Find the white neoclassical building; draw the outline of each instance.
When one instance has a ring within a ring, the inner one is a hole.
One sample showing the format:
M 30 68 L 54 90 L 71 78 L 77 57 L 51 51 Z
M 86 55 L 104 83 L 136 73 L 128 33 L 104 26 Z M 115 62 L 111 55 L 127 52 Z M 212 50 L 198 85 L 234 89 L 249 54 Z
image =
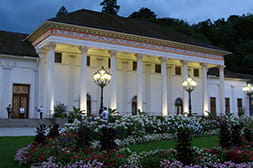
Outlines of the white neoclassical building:
M 152 23 L 115 16 L 108 15 L 86 10 L 80 10 L 60 17 L 47 20 L 33 32 L 29 35 L 0 31 L 0 118 L 7 118 L 6 106 L 13 104 L 13 118 L 19 118 L 19 110 L 20 106 L 25 106 L 25 118 L 38 118 L 40 114 L 35 110 L 43 104 L 45 110 L 44 117 L 51 117 L 54 112 L 54 107 L 58 102 L 63 103 L 71 110 L 73 106 L 78 107 L 92 115 L 97 115 L 100 107 L 100 88 L 94 83 L 93 74 L 102 66 L 113 75 L 110 84 L 104 88 L 104 106 L 119 110 L 119 114 L 135 114 L 137 109 L 152 115 L 173 115 L 183 113 L 188 113 L 188 93 L 182 88 L 182 81 L 190 75 L 197 83 L 197 87 L 192 93 L 192 112 L 202 116 L 210 112 L 222 115 L 227 112 L 237 115 L 240 110 L 249 113 L 248 100 L 247 95 L 243 94 L 242 87 L 253 77 L 239 74 L 224 76 L 224 56 L 231 53 L 220 49 L 171 30 Z

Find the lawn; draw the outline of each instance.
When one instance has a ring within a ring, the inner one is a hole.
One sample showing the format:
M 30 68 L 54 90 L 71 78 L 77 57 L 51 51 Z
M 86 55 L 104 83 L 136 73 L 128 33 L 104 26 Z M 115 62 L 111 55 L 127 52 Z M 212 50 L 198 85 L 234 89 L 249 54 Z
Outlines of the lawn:
M 167 149 L 174 148 L 176 143 L 176 141 L 174 140 L 170 140 L 168 141 L 163 141 L 148 143 L 141 144 L 135 145 L 131 145 L 129 148 L 133 151 L 137 152 L 146 151 L 150 151 L 158 149 Z M 192 143 L 193 146 L 195 146 L 203 148 L 207 148 L 216 146 L 218 143 L 218 136 L 207 136 L 205 137 L 197 137 L 193 138 Z
M 34 137 L 0 137 L 0 168 L 17 168 L 18 166 L 18 164 L 13 160 L 17 150 L 25 145 L 30 144 L 33 142 Z
M 18 165 L 13 159 L 17 150 L 25 145 L 32 143 L 34 137 L 0 137 L 0 155 L 1 153 L 0 162 L 0 168 L 16 168 L 19 166 Z M 133 145 L 129 148 L 133 151 L 139 152 L 144 151 L 149 151 L 159 149 L 168 149 L 173 148 L 175 147 L 175 143 L 174 139 L 169 141 L 161 141 L 157 142 L 147 143 L 137 145 Z M 199 137 L 193 138 L 193 146 L 204 147 L 211 147 L 216 146 L 218 142 L 217 143 L 218 137 L 216 136 L 209 136 L 207 137 Z

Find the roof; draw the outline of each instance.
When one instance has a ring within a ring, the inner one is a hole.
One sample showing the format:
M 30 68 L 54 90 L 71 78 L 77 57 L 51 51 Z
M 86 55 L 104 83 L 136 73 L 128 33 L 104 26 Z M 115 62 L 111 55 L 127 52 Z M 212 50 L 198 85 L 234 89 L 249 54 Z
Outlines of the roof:
M 94 28 L 119 32 L 148 37 L 183 43 L 214 49 L 219 50 L 223 50 L 207 43 L 193 38 L 178 32 L 172 30 L 168 28 L 155 23 L 141 20 L 122 17 L 119 16 L 106 14 L 83 9 L 58 17 L 55 17 L 48 20 L 50 21 L 69 24 Z
M 224 70 L 224 77 L 229 78 L 236 78 L 245 79 L 249 79 L 253 80 L 253 75 L 249 74 L 236 73 L 229 71 L 225 69 Z M 209 68 L 207 74 L 210 75 L 219 76 L 219 69 L 216 67 L 212 67 L 214 68 Z
M 19 33 L 3 31 L 0 31 L 0 54 L 4 54 L 20 56 L 38 57 L 34 48 L 30 42 L 24 41 L 24 39 L 29 35 L 27 34 Z

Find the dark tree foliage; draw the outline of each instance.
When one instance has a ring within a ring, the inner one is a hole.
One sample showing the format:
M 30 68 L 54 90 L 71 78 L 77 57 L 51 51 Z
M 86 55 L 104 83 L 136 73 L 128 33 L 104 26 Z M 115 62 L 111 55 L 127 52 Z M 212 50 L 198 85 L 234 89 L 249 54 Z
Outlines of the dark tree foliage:
M 177 160 L 181 161 L 184 165 L 188 165 L 192 163 L 193 163 L 194 156 L 194 152 L 192 148 L 191 149 L 192 144 L 192 140 L 191 129 L 190 129 L 186 127 L 183 127 L 178 129 L 177 137 L 176 148 L 175 148 L 177 152 L 176 155 Z
M 221 48 L 232 52 L 233 54 L 225 56 L 225 62 L 227 69 L 233 72 L 236 72 L 249 74 L 253 74 L 253 63 L 252 65 L 253 57 L 252 51 L 253 39 L 253 15 L 244 15 L 240 16 L 232 15 L 226 21 L 223 19 L 219 19 L 213 22 L 209 20 L 202 22 L 192 26 L 192 33 L 200 33 L 206 38 L 208 42 Z
M 108 150 L 115 149 L 117 147 L 116 143 L 114 141 L 116 137 L 115 134 L 115 130 L 111 128 L 105 127 L 103 127 L 101 133 L 100 137 L 101 149 L 104 150 L 110 151 Z
M 150 16 L 145 14 L 138 12 L 134 12 L 128 17 L 133 18 L 145 18 L 146 20 L 151 20 L 165 27 L 171 28 L 176 31 L 182 32 L 197 39 L 201 40 L 225 50 L 232 52 L 232 54 L 225 56 L 225 60 L 226 68 L 227 69 L 233 72 L 249 74 L 253 74 L 253 27 L 253 15 L 251 14 L 239 16 L 235 15 L 232 15 L 226 20 L 223 18 L 212 21 L 209 19 L 200 22 L 196 24 L 190 25 L 182 20 L 170 18 L 159 18 L 157 19 L 155 15 L 153 17 L 148 17 Z M 152 18 L 148 19 L 147 18 Z
M 172 18 L 158 18 L 157 21 L 161 26 L 167 27 L 172 29 L 176 31 L 182 32 L 186 34 L 190 35 L 191 28 L 189 24 L 183 20 Z
M 131 18 L 135 18 L 145 20 L 155 21 L 156 19 L 156 14 L 148 8 L 141 8 L 138 12 L 134 12 L 127 17 Z
M 55 124 L 55 126 L 54 124 L 52 128 L 51 126 L 49 132 L 47 136 L 52 137 L 56 137 L 60 135 L 59 130 L 60 132 L 59 124 Z
M 104 1 L 99 4 L 102 6 L 103 6 L 102 9 L 102 13 L 114 15 L 117 15 L 118 12 L 120 7 L 121 6 L 117 5 L 117 0 L 102 0 Z
M 63 16 L 67 14 L 68 14 L 68 11 L 67 10 L 63 5 L 58 11 L 56 15 L 56 17 Z
M 41 124 L 40 126 L 35 129 L 37 129 L 36 133 L 37 133 L 34 139 L 34 141 L 40 144 L 44 144 L 42 145 L 46 144 L 46 138 L 45 133 L 46 135 L 47 126 L 45 124 Z

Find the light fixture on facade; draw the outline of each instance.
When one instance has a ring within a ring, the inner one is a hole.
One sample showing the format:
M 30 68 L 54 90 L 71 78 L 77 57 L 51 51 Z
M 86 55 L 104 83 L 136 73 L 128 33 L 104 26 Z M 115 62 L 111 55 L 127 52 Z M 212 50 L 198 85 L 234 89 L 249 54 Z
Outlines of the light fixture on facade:
M 100 69 L 96 72 L 94 73 L 93 78 L 95 82 L 101 89 L 101 95 L 100 110 L 99 112 L 101 113 L 103 109 L 103 88 L 110 83 L 110 82 L 112 75 L 103 68 L 105 67 L 101 67 L 101 69 Z
M 248 83 L 247 85 L 242 88 L 243 92 L 248 95 L 249 99 L 249 114 L 251 117 L 253 113 L 252 110 L 252 102 L 253 88 L 252 84 Z
M 193 80 L 189 75 L 182 83 L 183 88 L 189 93 L 189 116 L 192 116 L 191 105 L 191 92 L 196 88 L 197 84 L 197 82 Z

